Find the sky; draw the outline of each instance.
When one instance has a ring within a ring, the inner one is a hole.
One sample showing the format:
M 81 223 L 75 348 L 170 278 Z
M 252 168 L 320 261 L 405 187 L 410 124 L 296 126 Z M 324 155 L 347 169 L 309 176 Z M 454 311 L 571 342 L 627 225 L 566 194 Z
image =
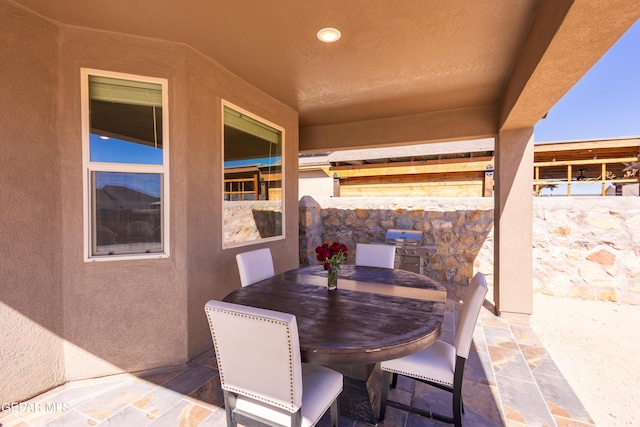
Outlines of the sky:
M 640 22 L 638 20 L 590 70 L 549 112 L 546 119 L 541 120 L 534 128 L 534 142 L 543 142 L 640 136 Z
M 91 161 L 98 162 L 135 163 L 139 164 L 162 165 L 163 161 L 163 150 L 137 143 L 112 138 L 104 139 L 93 132 L 90 136 L 90 153 Z M 113 172 L 95 172 L 95 188 L 100 189 L 107 185 L 121 186 L 139 191 L 145 194 L 161 198 L 161 176 L 157 173 L 135 173 Z

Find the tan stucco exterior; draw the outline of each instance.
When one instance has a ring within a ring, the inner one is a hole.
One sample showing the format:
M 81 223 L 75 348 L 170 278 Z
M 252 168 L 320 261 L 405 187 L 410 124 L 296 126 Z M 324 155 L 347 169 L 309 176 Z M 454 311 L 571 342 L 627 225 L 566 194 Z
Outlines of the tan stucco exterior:
M 59 29 L 50 23 L 0 3 L 0 24 L 3 28 L 0 55 L 3 65 L 1 73 L 3 81 L 13 83 L 0 85 L 0 96 L 3 105 L 0 111 L 0 138 L 2 149 L 0 164 L 1 237 L 2 259 L 0 270 L 2 286 L 0 309 L 0 357 L 3 373 L 0 383 L 0 401 L 23 398 L 35 392 L 49 388 L 64 381 L 65 375 L 63 345 L 64 323 L 63 314 L 62 211 L 61 152 L 51 135 L 57 134 L 58 120 L 57 98 L 59 94 L 57 68 L 59 53 Z M 30 50 L 33 55 L 23 55 Z
M 2 146 L 2 237 L 3 259 L 0 272 L 3 282 L 0 308 L 3 378 L 0 384 L 0 402 L 21 400 L 68 380 L 181 365 L 212 347 L 203 307 L 207 299 L 219 299 L 240 284 L 234 255 L 245 248 L 222 250 L 222 204 L 221 99 L 225 99 L 285 128 L 286 239 L 272 243 L 276 272 L 297 267 L 297 187 L 298 113 L 248 84 L 186 45 L 59 25 L 2 1 L 0 5 L 0 26 L 7 41 L 0 45 L 3 73 L 0 97 L 3 101 L 1 135 Z M 169 258 L 128 261 L 83 262 L 83 186 L 80 73 L 82 67 L 168 79 L 169 97 L 170 201 L 171 248 Z
M 497 313 L 501 315 L 522 318 L 533 313 L 533 275 L 531 251 L 533 228 L 533 199 L 531 193 L 531 173 L 533 166 L 534 141 L 532 129 L 504 131 L 496 139 L 494 207 L 494 298 Z M 500 286 L 506 283 L 514 286 Z
M 413 0 L 400 3 L 380 3 L 363 11 L 363 2 L 338 2 L 329 7 L 322 1 L 283 0 L 278 10 L 269 2 L 256 2 L 248 13 L 243 2 L 205 2 L 187 7 L 181 0 L 114 0 L 98 4 L 84 0 L 0 0 L 0 66 L 1 234 L 0 361 L 4 367 L 0 390 L 0 401 L 20 400 L 71 379 L 182 364 L 211 347 L 202 307 L 208 298 L 220 298 L 239 284 L 234 255 L 245 248 L 221 250 L 222 195 L 220 102 L 223 98 L 285 129 L 285 239 L 270 243 L 277 272 L 298 266 L 297 153 L 302 152 L 392 146 L 489 137 L 497 138 L 496 230 L 502 240 L 496 253 L 496 304 L 502 313 L 530 314 L 532 300 L 517 298 L 531 289 L 531 272 L 518 276 L 514 268 L 531 269 L 531 234 L 521 232 L 522 223 L 531 220 L 531 204 L 520 204 L 522 194 L 530 193 L 532 160 L 528 147 L 533 127 L 640 16 L 640 4 L 635 0 L 480 0 L 466 3 Z M 169 100 L 171 257 L 165 259 L 84 263 L 83 246 L 80 71 L 82 67 L 168 79 Z M 347 36 L 331 48 L 317 42 L 315 31 L 336 18 Z

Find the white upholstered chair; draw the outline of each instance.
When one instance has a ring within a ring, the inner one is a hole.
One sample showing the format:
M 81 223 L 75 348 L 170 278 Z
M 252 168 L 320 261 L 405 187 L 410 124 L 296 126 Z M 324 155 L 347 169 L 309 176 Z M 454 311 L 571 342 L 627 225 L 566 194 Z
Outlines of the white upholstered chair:
M 263 248 L 242 253 L 236 255 L 237 264 L 240 275 L 241 283 L 243 287 L 264 279 L 274 276 L 274 267 L 271 252 L 269 248 Z
M 343 387 L 343 375 L 324 366 L 302 363 L 295 315 L 212 300 L 204 305 L 215 349 L 224 400 L 228 427 L 236 427 L 238 423 L 250 427 L 258 425 L 302 427 L 310 427 L 316 424 L 330 407 L 332 426 L 336 427 L 338 422 L 338 397 Z
M 356 248 L 356 256 L 355 263 L 356 265 L 365 266 L 389 268 L 394 268 L 395 252 L 395 246 L 383 244 L 373 244 L 357 243 Z
M 411 355 L 381 363 L 381 368 L 385 374 L 382 388 L 380 420 L 384 419 L 387 404 L 400 409 L 453 424 L 457 427 L 461 427 L 463 410 L 462 397 L 462 389 L 464 366 L 470 351 L 474 329 L 487 292 L 487 285 L 483 273 L 477 273 L 472 279 L 465 294 L 462 307 L 455 334 L 455 346 L 440 340 L 423 350 Z M 387 400 L 387 393 L 391 373 L 394 377 L 392 387 L 394 386 L 398 375 L 406 376 L 452 393 L 453 407 L 453 417 L 433 413 Z

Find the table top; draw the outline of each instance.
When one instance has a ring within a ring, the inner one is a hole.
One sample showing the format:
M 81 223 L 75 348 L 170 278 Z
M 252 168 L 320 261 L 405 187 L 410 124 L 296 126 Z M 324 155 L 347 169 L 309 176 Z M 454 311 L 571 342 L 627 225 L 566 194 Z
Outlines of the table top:
M 369 364 L 404 356 L 427 347 L 435 341 L 440 334 L 445 308 L 446 291 L 443 285 L 425 276 L 403 270 L 344 265 L 339 273 L 338 290 L 327 291 L 327 273 L 321 265 L 291 270 L 234 291 L 227 295 L 224 301 L 295 314 L 298 326 L 302 360 L 309 363 L 326 364 Z

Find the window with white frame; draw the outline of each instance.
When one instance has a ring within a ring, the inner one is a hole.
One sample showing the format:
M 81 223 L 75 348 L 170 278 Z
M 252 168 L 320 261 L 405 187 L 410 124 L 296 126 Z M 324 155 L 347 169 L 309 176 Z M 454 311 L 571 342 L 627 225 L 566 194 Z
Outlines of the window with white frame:
M 284 214 L 283 159 L 284 129 L 281 127 L 224 100 L 222 101 L 223 125 L 223 248 L 248 245 L 267 241 L 284 239 Z
M 164 257 L 169 255 L 168 193 L 169 172 L 167 134 L 167 80 L 82 69 L 83 107 L 83 150 L 85 201 L 85 260 L 150 257 Z

